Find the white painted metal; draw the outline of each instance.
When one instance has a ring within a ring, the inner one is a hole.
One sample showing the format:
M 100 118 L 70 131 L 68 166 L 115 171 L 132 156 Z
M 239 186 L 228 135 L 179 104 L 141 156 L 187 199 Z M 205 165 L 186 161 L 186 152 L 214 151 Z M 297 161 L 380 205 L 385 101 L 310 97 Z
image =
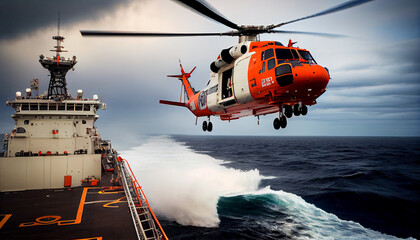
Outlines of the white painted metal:
M 81 180 L 87 177 L 94 176 L 99 179 L 101 178 L 101 167 L 100 162 L 101 158 L 100 154 L 84 154 L 80 155 L 66 156 L 12 157 L 0 157 L 0 192 L 37 189 L 64 188 L 64 175 L 72 175 L 72 187 L 82 186 L 80 180 Z
M 253 100 L 252 96 L 251 96 L 249 87 L 248 78 L 248 72 L 249 64 L 251 57 L 253 53 L 247 53 L 236 60 L 234 65 L 233 72 L 234 70 L 233 77 L 233 87 L 234 93 L 237 103 L 246 103 Z

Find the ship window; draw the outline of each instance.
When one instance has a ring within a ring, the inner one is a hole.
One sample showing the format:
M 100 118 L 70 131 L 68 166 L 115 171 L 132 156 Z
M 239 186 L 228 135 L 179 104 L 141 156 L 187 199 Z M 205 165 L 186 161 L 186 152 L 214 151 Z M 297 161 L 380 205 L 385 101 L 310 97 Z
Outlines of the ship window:
M 293 59 L 293 55 L 291 53 L 290 49 L 277 49 L 275 50 L 277 59 Z
M 82 104 L 76 104 L 76 109 L 75 107 L 76 111 L 82 111 Z
M 46 104 L 40 104 L 40 110 L 47 110 L 48 109 L 48 105 Z
M 57 109 L 57 105 L 55 104 L 49 104 L 49 111 L 55 111 Z
M 74 111 L 74 104 L 67 104 L 67 111 Z
M 276 41 L 275 44 L 275 45 L 280 46 L 285 46 L 281 43 Z
M 267 70 L 270 70 L 275 67 L 275 59 L 273 58 L 269 60 L 268 59 L 267 66 Z
M 274 57 L 274 53 L 273 49 L 268 49 L 264 51 L 264 60 L 270 59 L 270 58 Z
M 38 109 L 38 104 L 30 104 L 30 110 L 34 110 L 37 111 Z
M 59 112 L 60 111 L 64 111 L 65 109 L 65 105 L 63 104 L 59 104 L 58 107 Z
M 29 120 L 24 120 L 24 124 L 27 125 L 29 124 Z
M 265 62 L 263 62 L 262 67 L 262 71 L 260 72 L 264 73 L 265 71 Z
M 312 63 L 317 64 L 315 60 L 313 58 L 311 54 L 307 51 L 299 50 L 300 55 L 306 60 L 310 63 Z
M 86 120 L 82 120 L 82 124 L 86 124 Z
M 27 104 L 22 104 L 21 106 L 21 110 L 29 110 L 29 105 Z
M 16 133 L 26 133 L 26 130 L 22 127 L 18 127 L 16 131 Z
M 83 110 L 86 111 L 90 111 L 90 105 L 86 105 L 85 103 Z

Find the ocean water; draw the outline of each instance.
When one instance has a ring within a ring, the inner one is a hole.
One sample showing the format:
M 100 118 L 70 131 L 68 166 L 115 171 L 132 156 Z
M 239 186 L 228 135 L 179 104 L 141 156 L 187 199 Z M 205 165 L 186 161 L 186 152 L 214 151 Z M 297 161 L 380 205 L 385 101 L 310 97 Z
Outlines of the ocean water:
M 130 163 L 165 231 L 170 239 L 420 239 L 420 138 L 356 137 L 259 137 L 195 136 L 155 136 L 149 138 L 141 145 L 121 153 Z

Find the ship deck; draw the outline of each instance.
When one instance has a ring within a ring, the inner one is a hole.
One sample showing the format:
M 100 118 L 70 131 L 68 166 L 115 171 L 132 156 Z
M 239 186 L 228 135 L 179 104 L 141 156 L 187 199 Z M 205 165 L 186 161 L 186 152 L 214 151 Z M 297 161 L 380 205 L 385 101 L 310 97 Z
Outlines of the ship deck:
M 136 233 L 123 188 L 112 191 L 101 191 L 108 187 L 112 173 L 105 173 L 102 178 L 101 184 L 95 187 L 84 187 L 50 190 L 35 190 L 0 193 L 0 239 L 137 239 Z

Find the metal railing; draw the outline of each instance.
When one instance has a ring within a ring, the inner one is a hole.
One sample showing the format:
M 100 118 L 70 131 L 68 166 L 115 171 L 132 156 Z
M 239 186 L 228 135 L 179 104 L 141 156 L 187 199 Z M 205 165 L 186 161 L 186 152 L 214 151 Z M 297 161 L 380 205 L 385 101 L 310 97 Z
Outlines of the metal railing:
M 149 203 L 131 168 L 129 164 L 124 158 L 118 157 L 118 167 L 120 170 L 121 178 L 127 199 L 128 204 L 137 234 L 139 240 L 168 240 L 166 235 L 158 220 L 150 207 Z

